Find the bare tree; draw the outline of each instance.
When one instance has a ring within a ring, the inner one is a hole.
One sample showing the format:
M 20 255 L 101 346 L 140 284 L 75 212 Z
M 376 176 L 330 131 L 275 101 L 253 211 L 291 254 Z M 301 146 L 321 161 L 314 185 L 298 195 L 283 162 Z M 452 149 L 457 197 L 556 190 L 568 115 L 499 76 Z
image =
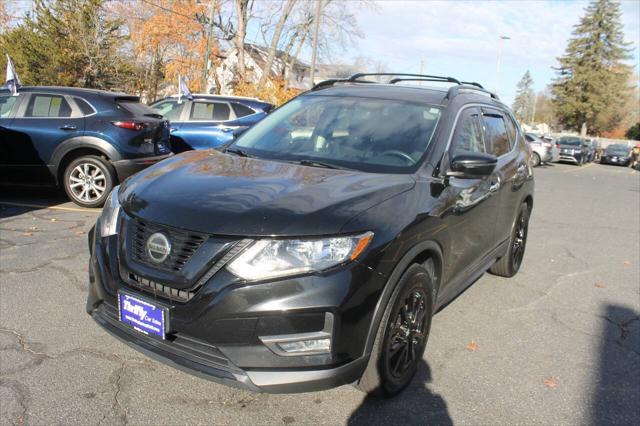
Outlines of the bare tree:
M 238 63 L 238 72 L 243 79 L 246 71 L 245 64 L 245 56 L 244 43 L 246 35 L 246 31 L 248 16 L 249 4 L 254 2 L 251 0 L 236 0 L 237 28 L 233 41 L 237 51 Z
M 258 89 L 262 89 L 269 77 L 273 64 L 276 52 L 284 26 L 290 15 L 297 0 L 287 0 L 276 24 L 269 48 L 268 50 L 266 62 L 260 79 L 258 83 Z

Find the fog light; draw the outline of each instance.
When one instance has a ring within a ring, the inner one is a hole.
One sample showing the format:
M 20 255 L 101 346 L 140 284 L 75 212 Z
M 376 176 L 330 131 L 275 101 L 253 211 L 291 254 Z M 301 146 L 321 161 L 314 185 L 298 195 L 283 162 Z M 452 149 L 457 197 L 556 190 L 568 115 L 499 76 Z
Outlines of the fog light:
M 330 352 L 330 338 L 325 338 L 323 339 L 316 339 L 296 341 L 286 342 L 281 342 L 277 345 L 284 351 L 288 353 L 318 352 Z

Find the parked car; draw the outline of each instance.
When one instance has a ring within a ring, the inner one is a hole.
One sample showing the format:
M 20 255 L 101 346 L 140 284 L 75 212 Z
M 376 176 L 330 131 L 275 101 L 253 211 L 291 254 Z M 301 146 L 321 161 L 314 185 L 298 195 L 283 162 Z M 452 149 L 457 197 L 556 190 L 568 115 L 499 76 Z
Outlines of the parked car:
M 587 162 L 588 149 L 586 141 L 582 137 L 567 136 L 558 138 L 557 141 L 560 147 L 560 161 L 569 162 L 581 166 Z
M 174 154 L 190 150 L 215 148 L 232 140 L 235 136 L 264 118 L 274 105 L 256 99 L 231 96 L 201 95 L 195 94 L 192 99 L 180 99 L 177 95 L 154 102 L 150 105 L 155 111 L 171 121 L 171 144 Z
M 557 162 L 560 158 L 559 151 L 555 144 L 543 139 L 532 133 L 528 133 L 524 135 L 527 142 L 531 147 L 532 151 L 531 163 L 532 161 L 532 166 L 536 167 L 543 163 Z
M 600 149 L 600 144 L 596 139 L 592 138 L 587 141 L 587 162 L 592 162 L 597 159 L 598 150 Z
M 624 144 L 613 144 L 606 147 L 600 160 L 600 164 L 609 164 L 618 165 L 629 166 L 631 161 L 631 148 Z
M 84 207 L 98 207 L 102 205 L 115 185 L 134 173 L 172 155 L 169 145 L 169 123 L 134 96 L 97 90 L 61 87 L 21 87 L 17 96 L 12 96 L 7 89 L 0 89 L 0 182 L 4 184 L 60 185 L 74 203 Z
M 475 86 L 456 85 L 448 89 L 363 82 L 367 74 L 356 74 L 348 79 L 323 82 L 279 108 L 234 141 L 217 150 L 187 152 L 136 175 L 114 190 L 89 238 L 91 250 L 87 311 L 103 328 L 132 347 L 169 364 L 216 381 L 256 391 L 277 392 L 306 392 L 355 382 L 362 391 L 394 395 L 407 386 L 417 370 L 428 339 L 432 315 L 456 297 L 487 270 L 503 277 L 515 276 L 522 264 L 533 203 L 533 174 L 523 134 L 509 108 L 494 95 Z

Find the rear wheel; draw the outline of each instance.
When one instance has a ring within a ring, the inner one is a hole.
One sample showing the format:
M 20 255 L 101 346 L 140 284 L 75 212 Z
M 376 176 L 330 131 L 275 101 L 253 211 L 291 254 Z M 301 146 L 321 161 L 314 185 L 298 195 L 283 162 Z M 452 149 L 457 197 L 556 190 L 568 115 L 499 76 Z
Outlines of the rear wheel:
M 531 159 L 531 163 L 532 167 L 536 167 L 540 165 L 541 163 L 541 159 L 539 155 L 535 151 L 532 155 Z
M 360 390 L 367 393 L 374 393 L 384 396 L 393 396 L 399 393 L 409 384 L 416 372 L 423 355 L 427 342 L 430 329 L 434 303 L 433 261 L 428 261 L 423 265 L 413 264 L 403 274 L 381 321 L 368 365 L 357 385 Z
M 524 256 L 528 231 L 529 213 L 529 209 L 528 205 L 525 201 L 521 206 L 515 223 L 512 232 L 507 253 L 502 258 L 498 259 L 494 265 L 490 268 L 489 272 L 495 275 L 506 277 L 512 277 L 517 273 L 521 265 Z
M 62 183 L 66 193 L 73 202 L 83 207 L 101 207 L 111 191 L 114 185 L 114 174 L 111 167 L 104 158 L 96 156 L 84 156 L 76 159 L 69 163 L 65 170 Z

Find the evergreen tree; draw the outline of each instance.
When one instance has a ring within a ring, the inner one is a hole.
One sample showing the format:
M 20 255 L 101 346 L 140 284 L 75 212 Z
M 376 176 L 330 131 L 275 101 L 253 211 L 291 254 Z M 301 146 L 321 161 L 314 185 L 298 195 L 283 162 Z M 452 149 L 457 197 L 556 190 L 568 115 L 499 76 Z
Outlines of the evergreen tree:
M 10 55 L 24 84 L 76 86 L 94 88 L 105 88 L 122 87 L 131 76 L 131 70 L 119 51 L 125 41 L 125 37 L 120 32 L 122 21 L 108 19 L 104 6 L 106 0 L 36 0 L 31 12 L 21 24 L 4 32 L 0 37 L 0 50 Z
M 528 69 L 517 85 L 516 97 L 512 106 L 513 111 L 516 117 L 520 122 L 527 123 L 531 122 L 533 118 L 532 117 L 535 99 L 533 87 L 533 80 Z
M 573 36 L 570 40 L 563 56 L 559 58 L 558 76 L 552 86 L 557 115 L 561 124 L 568 128 L 579 130 L 585 122 L 590 132 L 597 134 L 614 129 L 624 117 L 623 109 L 629 95 L 630 88 L 628 84 L 631 68 L 623 62 L 629 59 L 629 43 L 625 43 L 621 20 L 620 4 L 611 0 L 594 0 L 586 9 L 586 14 L 574 28 Z

